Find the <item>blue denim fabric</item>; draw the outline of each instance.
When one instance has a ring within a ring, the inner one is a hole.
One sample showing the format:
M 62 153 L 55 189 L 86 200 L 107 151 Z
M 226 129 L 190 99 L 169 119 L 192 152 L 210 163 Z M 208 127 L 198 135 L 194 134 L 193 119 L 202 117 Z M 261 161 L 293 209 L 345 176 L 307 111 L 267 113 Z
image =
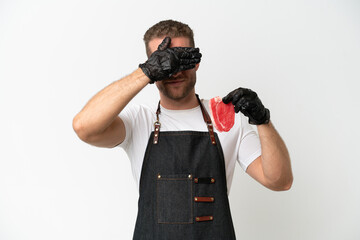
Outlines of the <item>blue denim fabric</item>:
M 138 214 L 133 239 L 138 240 L 181 240 L 185 239 L 200 240 L 231 240 L 236 239 L 231 216 L 227 194 L 227 188 L 223 153 L 218 137 L 215 132 L 216 145 L 211 144 L 209 132 L 181 131 L 172 132 L 160 132 L 158 144 L 153 144 L 154 131 L 150 137 L 143 163 L 140 181 L 140 194 L 138 204 Z M 194 179 L 202 177 L 210 177 L 215 178 L 215 183 L 207 184 L 194 183 Z M 214 202 L 195 202 L 193 197 L 214 197 Z M 195 218 L 202 216 L 214 216 L 212 221 L 197 222 Z

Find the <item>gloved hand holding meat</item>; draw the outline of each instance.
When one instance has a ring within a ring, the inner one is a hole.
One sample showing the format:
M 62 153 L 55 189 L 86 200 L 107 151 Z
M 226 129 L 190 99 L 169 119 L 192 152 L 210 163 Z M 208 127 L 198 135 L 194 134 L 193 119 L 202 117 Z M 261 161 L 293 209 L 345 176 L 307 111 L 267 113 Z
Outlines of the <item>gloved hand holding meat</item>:
M 191 69 L 195 67 L 197 63 L 199 63 L 201 59 L 201 53 L 199 52 L 199 48 L 185 47 L 177 47 L 169 48 L 171 41 L 171 37 L 166 37 L 158 47 L 158 50 L 152 53 L 148 60 L 144 63 L 139 65 L 142 70 L 150 79 L 150 83 L 152 83 L 169 78 L 174 74 L 178 72 Z
M 270 117 L 270 111 L 266 108 L 264 106 L 261 101 L 258 97 L 256 93 L 250 89 L 243 88 L 239 88 L 234 90 L 221 100 L 226 104 L 230 102 L 234 105 L 235 112 L 237 113 L 240 111 L 249 118 L 249 123 L 251 124 L 258 125 L 265 124 L 269 123 Z

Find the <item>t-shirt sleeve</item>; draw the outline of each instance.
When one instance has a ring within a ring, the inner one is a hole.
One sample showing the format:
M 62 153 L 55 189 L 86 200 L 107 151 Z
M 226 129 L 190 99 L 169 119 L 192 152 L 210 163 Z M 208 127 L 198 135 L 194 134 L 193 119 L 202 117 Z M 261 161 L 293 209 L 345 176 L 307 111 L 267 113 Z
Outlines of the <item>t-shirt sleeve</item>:
M 124 148 L 122 149 L 127 149 L 129 144 L 131 141 L 132 137 L 132 133 L 133 125 L 135 121 L 137 115 L 139 111 L 139 107 L 135 105 L 133 106 L 126 106 L 119 115 L 119 116 L 122 120 L 124 124 L 126 133 L 124 141 L 120 144 L 118 146 Z
M 257 133 L 256 132 L 253 128 L 248 122 L 248 118 L 241 114 L 241 129 L 242 127 L 241 141 L 238 154 L 238 161 L 243 170 L 246 171 L 247 167 L 257 158 L 262 155 L 261 154 L 261 147 L 260 140 Z

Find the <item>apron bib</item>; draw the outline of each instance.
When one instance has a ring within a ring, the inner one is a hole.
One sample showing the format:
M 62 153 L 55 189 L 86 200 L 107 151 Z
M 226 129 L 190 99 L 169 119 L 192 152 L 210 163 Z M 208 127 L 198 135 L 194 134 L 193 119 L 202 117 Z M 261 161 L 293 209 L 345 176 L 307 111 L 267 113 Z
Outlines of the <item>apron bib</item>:
M 210 117 L 196 94 L 200 105 L 204 120 L 210 132 L 186 131 L 174 131 L 160 132 L 159 116 L 160 112 L 160 102 L 157 111 L 157 119 L 154 130 L 150 136 L 144 158 L 140 181 L 140 192 L 138 204 L 138 214 L 133 239 L 138 240 L 181 240 L 185 239 L 198 240 L 236 240 L 228 200 L 224 159 L 223 152 L 217 134 L 213 130 Z

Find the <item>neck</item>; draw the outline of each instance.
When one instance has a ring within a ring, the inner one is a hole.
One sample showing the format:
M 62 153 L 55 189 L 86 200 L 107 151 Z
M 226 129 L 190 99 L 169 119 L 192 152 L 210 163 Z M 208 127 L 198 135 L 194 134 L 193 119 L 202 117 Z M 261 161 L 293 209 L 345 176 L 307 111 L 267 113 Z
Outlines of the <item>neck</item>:
M 194 91 L 187 96 L 181 99 L 177 100 L 172 99 L 168 98 L 160 93 L 160 102 L 161 106 L 167 109 L 172 110 L 184 110 L 194 108 L 198 106 L 199 104 Z

